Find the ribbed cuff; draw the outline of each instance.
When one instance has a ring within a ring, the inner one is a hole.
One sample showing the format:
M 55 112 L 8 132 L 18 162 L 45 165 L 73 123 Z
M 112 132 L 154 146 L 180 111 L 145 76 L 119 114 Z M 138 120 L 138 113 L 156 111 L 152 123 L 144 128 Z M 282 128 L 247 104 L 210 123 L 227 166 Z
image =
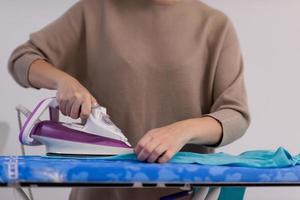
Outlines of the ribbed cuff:
M 219 147 L 224 146 L 231 143 L 241 137 L 244 133 L 248 126 L 245 119 L 243 117 L 240 113 L 234 110 L 230 109 L 223 109 L 225 110 L 220 110 L 213 113 L 207 114 L 203 116 L 206 116 L 211 117 L 218 121 L 221 124 L 222 128 L 222 137 L 220 141 L 215 145 L 209 146 L 212 147 Z
M 34 87 L 30 84 L 29 79 L 29 71 L 31 64 L 35 61 L 39 59 L 45 59 L 39 55 L 35 54 L 26 54 L 16 60 L 14 64 L 14 66 L 16 74 L 17 81 L 24 87 L 28 88 L 29 87 Z

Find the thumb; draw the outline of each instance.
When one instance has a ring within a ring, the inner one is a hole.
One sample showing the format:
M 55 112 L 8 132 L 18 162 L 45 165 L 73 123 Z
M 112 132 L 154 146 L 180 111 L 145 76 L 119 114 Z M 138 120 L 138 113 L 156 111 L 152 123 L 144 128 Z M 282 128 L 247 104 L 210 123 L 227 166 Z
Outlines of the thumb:
M 92 96 L 91 97 L 91 105 L 94 106 L 98 106 L 99 105 L 96 99 Z

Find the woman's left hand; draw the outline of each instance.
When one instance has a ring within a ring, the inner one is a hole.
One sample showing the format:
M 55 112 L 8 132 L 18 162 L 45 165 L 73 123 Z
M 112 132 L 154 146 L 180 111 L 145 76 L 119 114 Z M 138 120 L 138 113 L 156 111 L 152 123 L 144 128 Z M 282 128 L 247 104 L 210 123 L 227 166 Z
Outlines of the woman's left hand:
M 137 154 L 139 160 L 146 161 L 151 163 L 155 162 L 164 163 L 169 161 L 185 144 L 189 142 L 190 138 L 190 134 L 187 132 L 187 128 L 188 124 L 186 121 L 182 121 L 164 127 L 151 130 L 145 134 L 145 135 L 138 143 L 135 149 L 135 153 Z

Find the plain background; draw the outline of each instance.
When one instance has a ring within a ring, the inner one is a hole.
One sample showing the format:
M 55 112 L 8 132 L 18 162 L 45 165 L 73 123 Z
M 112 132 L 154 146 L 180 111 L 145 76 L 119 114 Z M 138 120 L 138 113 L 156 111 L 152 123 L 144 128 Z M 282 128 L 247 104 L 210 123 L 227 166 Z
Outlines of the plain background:
M 299 146 L 299 125 L 300 97 L 299 90 L 300 80 L 299 76 L 300 70 L 300 11 L 300 0 L 205 0 L 205 2 L 225 12 L 232 20 L 236 27 L 240 40 L 245 60 L 246 73 L 245 72 L 252 118 L 252 123 L 246 135 L 241 139 L 229 146 L 218 150 L 233 153 L 239 153 L 247 150 L 258 149 L 274 149 L 282 145 L 293 153 L 300 153 Z M 56 93 L 42 90 L 38 91 L 30 89 L 25 90 L 17 85 L 7 73 L 7 61 L 13 49 L 28 39 L 29 33 L 38 30 L 59 16 L 77 1 L 73 0 L 28 0 L 24 1 L 18 0 L 0 0 L 0 89 L 1 93 L 0 132 L 0 155 L 20 155 L 18 140 L 18 130 L 16 116 L 14 109 L 15 105 L 22 104 L 31 109 L 41 98 L 52 96 Z M 300 188 L 250 188 L 246 195 L 246 199 L 299 199 L 300 193 Z M 34 189 L 35 199 L 51 200 L 56 199 L 67 199 L 69 189 L 51 188 L 53 189 Z M 0 189 L 0 199 L 18 199 L 12 189 Z M 30 148 L 26 151 L 31 154 L 39 154 L 43 153 L 43 148 Z

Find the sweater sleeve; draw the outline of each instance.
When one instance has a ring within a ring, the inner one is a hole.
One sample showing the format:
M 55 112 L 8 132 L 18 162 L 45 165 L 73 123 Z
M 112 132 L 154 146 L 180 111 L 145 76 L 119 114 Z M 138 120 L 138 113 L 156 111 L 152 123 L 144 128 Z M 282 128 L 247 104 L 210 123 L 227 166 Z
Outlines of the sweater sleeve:
M 28 79 L 29 69 L 32 63 L 36 60 L 40 59 L 45 60 L 54 66 L 74 76 L 79 73 L 78 70 L 81 64 L 81 60 L 84 59 L 81 54 L 82 50 L 81 44 L 84 38 L 83 19 L 81 1 L 80 1 L 69 9 L 66 13 L 56 20 L 39 31 L 31 34 L 29 41 L 14 50 L 9 60 L 8 67 L 9 71 L 15 80 L 23 87 L 29 87 L 31 86 Z
M 222 126 L 223 131 L 222 138 L 216 146 L 217 147 L 223 146 L 233 142 L 242 136 L 246 131 L 250 123 L 250 117 L 248 108 L 247 97 L 243 73 L 244 71 L 243 60 L 237 35 L 231 22 L 228 21 L 226 33 L 222 48 L 220 52 L 213 85 L 213 104 L 211 108 L 210 113 L 206 115 L 218 120 Z

